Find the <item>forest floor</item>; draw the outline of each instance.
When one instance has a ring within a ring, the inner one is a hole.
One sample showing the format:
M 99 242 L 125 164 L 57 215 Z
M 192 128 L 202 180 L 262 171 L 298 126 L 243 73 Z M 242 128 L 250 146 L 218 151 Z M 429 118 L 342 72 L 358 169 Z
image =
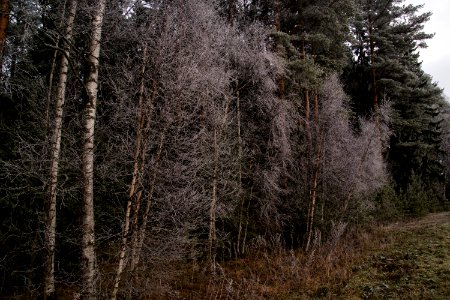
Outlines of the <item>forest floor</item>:
M 216 274 L 213 278 L 205 266 L 181 264 L 159 271 L 167 273 L 167 283 L 148 288 L 134 299 L 227 299 L 250 300 L 275 299 L 284 300 L 307 299 L 450 299 L 450 212 L 430 214 L 424 217 L 376 226 L 369 229 L 349 230 L 343 235 L 345 227 L 337 223 L 331 233 L 332 239 L 324 242 L 319 239 L 313 243 L 312 249 L 307 253 L 301 250 L 286 250 L 283 246 L 254 245 L 254 249 L 247 257 L 220 263 L 216 269 Z M 59 299 L 72 299 L 74 289 L 63 288 Z M 158 275 L 155 269 L 144 274 L 143 279 L 149 282 L 158 281 L 150 276 Z M 10 299 L 32 299 L 32 297 L 13 297 Z M 178 269 L 173 273 L 174 268 Z
M 283 300 L 314 299 L 450 299 L 450 212 L 430 214 L 424 217 L 376 226 L 369 229 L 351 230 L 344 236 L 345 226 L 336 225 L 329 241 L 313 243 L 312 250 L 307 253 L 301 250 L 287 250 L 281 246 L 275 247 L 268 245 L 255 245 L 255 250 L 244 258 L 223 262 L 218 265 L 214 278 L 205 266 L 183 264 L 170 267 L 160 271 L 168 277 L 167 284 L 159 284 L 148 289 L 133 299 L 224 299 L 250 300 L 275 299 Z M 148 282 L 161 282 L 152 277 L 158 274 L 155 269 L 141 277 Z M 73 289 L 63 288 L 59 299 L 72 299 Z M 30 297 L 12 297 L 16 299 L 33 299 Z
M 305 299 L 450 299 L 450 212 L 430 214 L 424 217 L 378 226 L 369 230 L 361 230 L 347 236 L 339 236 L 333 241 L 326 242 L 306 254 L 302 251 L 284 250 L 256 254 L 246 259 L 234 260 L 221 266 L 220 273 L 213 282 L 198 277 L 197 283 L 189 287 L 185 285 L 179 290 L 178 299 L 276 299 L 284 300 Z

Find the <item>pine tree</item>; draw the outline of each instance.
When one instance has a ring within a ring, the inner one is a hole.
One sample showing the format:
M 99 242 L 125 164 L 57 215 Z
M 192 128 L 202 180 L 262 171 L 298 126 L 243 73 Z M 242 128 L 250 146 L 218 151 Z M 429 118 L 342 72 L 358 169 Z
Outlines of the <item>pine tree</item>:
M 353 101 L 353 109 L 357 115 L 373 115 L 379 124 L 379 112 L 380 99 L 386 99 L 391 102 L 394 113 L 392 124 L 393 133 L 387 155 L 391 168 L 391 173 L 396 181 L 398 190 L 405 190 L 410 182 L 412 174 L 420 176 L 423 181 L 429 184 L 439 182 L 438 175 L 441 171 L 439 165 L 440 149 L 439 108 L 443 92 L 434 85 L 429 77 L 422 71 L 417 50 L 426 46 L 425 41 L 433 36 L 423 32 L 423 25 L 430 18 L 430 13 L 417 14 L 421 6 L 402 5 L 403 0 L 360 0 L 359 5 L 359 12 L 353 24 L 352 28 L 354 39 L 352 46 L 354 57 L 353 61 L 346 70 L 347 91 L 351 94 Z

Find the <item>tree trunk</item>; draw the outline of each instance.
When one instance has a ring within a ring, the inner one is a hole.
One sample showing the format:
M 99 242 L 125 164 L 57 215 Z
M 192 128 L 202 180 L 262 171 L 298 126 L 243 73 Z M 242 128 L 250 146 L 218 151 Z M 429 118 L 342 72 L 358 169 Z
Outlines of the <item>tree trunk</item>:
M 71 40 L 74 20 L 77 6 L 77 0 L 71 0 L 70 5 L 69 14 L 67 18 L 67 25 L 63 47 L 63 52 L 61 56 L 59 75 L 59 82 L 57 88 L 56 100 L 55 117 L 53 128 L 52 147 L 50 175 L 48 190 L 48 207 L 46 225 L 46 239 L 47 255 L 46 268 L 44 282 L 44 298 L 49 299 L 54 298 L 55 289 L 54 274 L 55 240 L 56 242 L 56 211 L 57 189 L 57 184 L 59 167 L 60 153 L 61 136 L 63 113 L 65 98 L 65 93 L 67 82 L 67 78 L 69 66 L 70 46 L 67 42 Z
M 244 256 L 245 253 L 247 237 L 249 221 L 249 215 L 251 200 L 253 196 L 253 191 L 251 188 L 250 193 L 247 203 L 246 214 L 246 223 L 244 231 L 244 236 L 243 236 L 241 252 Z
M 310 203 L 308 211 L 307 222 L 306 240 L 305 249 L 307 251 L 309 250 L 312 236 L 315 210 L 317 199 L 317 192 L 320 172 L 321 160 L 322 149 L 324 141 L 324 135 L 322 132 L 322 136 L 318 136 L 318 140 L 317 151 L 315 155 L 314 172 L 312 183 L 310 190 Z
M 94 139 L 96 112 L 98 85 L 98 77 L 99 61 L 103 20 L 106 4 L 106 0 L 99 0 L 94 15 L 92 23 L 92 33 L 89 48 L 89 54 L 87 59 L 87 63 L 89 72 L 85 83 L 85 87 L 87 94 L 87 101 L 84 112 L 84 133 L 82 163 L 83 187 L 83 207 L 82 230 L 82 268 L 83 282 L 82 295 L 83 299 L 96 299 L 96 278 L 97 272 L 95 250 L 94 210 L 93 172 L 94 164 Z
M 126 251 L 130 227 L 130 219 L 132 206 L 135 199 L 140 198 L 141 194 L 136 192 L 137 190 L 138 182 L 142 176 L 142 172 L 145 161 L 144 154 L 145 150 L 143 138 L 143 132 L 145 120 L 143 104 L 144 92 L 145 87 L 144 76 L 146 68 L 147 54 L 148 48 L 145 44 L 143 55 L 143 61 L 141 69 L 141 80 L 139 90 L 137 109 L 137 121 L 136 119 L 137 126 L 136 141 L 134 153 L 134 159 L 132 179 L 130 186 L 130 188 L 123 227 L 121 246 L 119 254 L 119 260 L 115 278 L 113 291 L 111 297 L 112 300 L 116 300 L 122 273 L 125 266 L 125 261 Z
M 238 165 L 239 194 L 240 202 L 239 221 L 238 228 L 237 247 L 236 252 L 237 255 L 242 253 L 240 246 L 241 240 L 243 223 L 244 207 L 244 197 L 242 191 L 242 155 L 243 157 L 242 148 L 241 123 L 241 113 L 240 106 L 239 91 L 237 91 L 236 99 L 237 121 L 238 146 L 238 161 L 239 167 Z
M 49 117 L 50 111 L 50 105 L 53 94 L 53 81 L 57 58 L 60 50 L 59 49 L 55 49 L 53 53 L 52 61 L 50 70 L 49 79 L 46 107 L 45 114 L 46 112 L 45 120 L 47 129 L 50 130 L 49 125 L 50 127 L 50 115 Z M 65 0 L 63 6 L 61 14 L 61 18 L 59 26 L 60 28 L 64 25 L 63 24 L 65 17 L 65 13 L 67 1 Z M 59 47 L 60 39 L 59 34 L 55 42 L 55 48 Z M 68 26 L 68 24 L 65 25 Z M 70 15 L 70 10 L 69 13 Z
M 133 225 L 133 234 L 131 244 L 131 254 L 130 271 L 134 272 L 139 260 L 140 254 L 140 250 L 142 246 L 145 233 L 145 229 L 151 205 L 151 201 L 154 189 L 154 184 L 156 180 L 156 171 L 151 175 L 149 175 L 149 181 L 150 189 L 146 197 L 146 208 L 144 213 L 142 216 L 143 219 L 141 225 L 138 224 L 141 200 L 140 196 L 135 206 Z M 146 126 L 143 132 L 143 136 L 148 136 L 150 130 L 151 120 L 150 121 L 153 111 L 153 100 L 155 99 L 157 91 L 157 85 L 155 80 L 153 80 L 151 94 L 149 104 L 150 105 L 146 112 L 145 118 Z M 160 135 L 160 141 L 154 167 L 156 169 L 158 164 L 161 153 L 165 135 L 166 127 Z M 142 152 L 142 157 L 141 174 L 144 173 L 145 152 L 144 151 L 148 145 L 148 141 L 147 141 Z M 141 88 L 142 96 L 144 87 L 142 84 Z M 140 183 L 144 186 L 143 182 Z
M 374 41 L 372 33 L 373 29 L 372 19 L 369 15 L 368 25 L 369 41 L 370 54 L 371 72 L 371 82 L 372 88 L 371 90 L 373 101 L 374 116 L 376 125 L 378 131 L 380 131 L 379 116 L 379 104 L 377 87 L 376 70 L 375 65 L 374 67 L 375 55 L 375 41 Z
M 236 9 L 237 11 L 236 4 L 236 0 L 228 0 L 228 20 L 231 25 L 234 25 L 234 23 L 236 19 Z
M 53 82 L 54 74 L 56 66 L 56 62 L 58 54 L 58 50 L 55 50 L 53 54 L 50 72 L 49 77 L 49 81 L 47 98 L 46 107 L 45 114 L 46 112 L 45 121 L 45 125 L 48 130 L 50 130 L 50 105 L 53 94 Z M 59 44 L 59 40 L 55 43 L 55 47 Z
M 312 135 L 310 125 L 310 99 L 309 90 L 307 89 L 306 88 L 304 92 L 305 96 L 305 130 L 307 135 L 309 146 L 312 142 Z
M 212 189 L 211 201 L 210 208 L 210 213 L 209 220 L 210 218 L 208 241 L 208 261 L 210 265 L 211 270 L 211 274 L 215 274 L 215 251 L 216 229 L 216 217 L 217 195 L 217 190 L 218 154 L 217 131 L 217 129 L 214 129 L 214 157 L 213 164 L 214 164 L 213 168 Z
M 145 232 L 152 203 L 152 199 L 155 187 L 157 174 L 157 170 L 162 152 L 164 144 L 165 138 L 165 129 L 161 134 L 160 141 L 155 159 L 154 170 L 152 176 L 150 176 L 149 185 L 149 192 L 146 201 L 146 207 L 142 217 L 142 222 L 140 227 L 135 233 L 136 237 L 133 243 L 132 248 L 132 257 L 131 270 L 134 270 L 139 262 L 142 248 L 145 237 Z
M 216 241 L 216 213 L 218 200 L 217 191 L 218 180 L 219 174 L 219 153 L 218 134 L 224 132 L 228 116 L 229 108 L 231 102 L 233 98 L 231 97 L 226 97 L 225 107 L 223 112 L 219 115 L 224 117 L 220 121 L 214 120 L 213 145 L 213 166 L 211 199 L 210 207 L 208 245 L 208 261 L 210 265 L 210 270 L 212 275 L 215 275 L 215 271 Z
M 10 1 L 8 0 L 0 0 L 0 78 L 2 74 L 2 68 L 3 58 L 6 41 L 8 22 L 9 24 Z
M 314 120 L 316 131 L 316 133 L 318 133 L 319 127 L 319 104 L 318 93 L 317 90 L 314 94 Z

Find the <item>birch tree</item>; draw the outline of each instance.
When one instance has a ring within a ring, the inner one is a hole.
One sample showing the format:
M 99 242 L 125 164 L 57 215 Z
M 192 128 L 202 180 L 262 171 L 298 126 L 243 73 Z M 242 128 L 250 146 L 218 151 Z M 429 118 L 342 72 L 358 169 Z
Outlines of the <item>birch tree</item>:
M 97 100 L 99 71 L 99 61 L 103 20 L 106 4 L 106 0 L 98 0 L 92 21 L 92 30 L 87 61 L 88 75 L 85 82 L 85 88 L 87 93 L 87 97 L 84 112 L 84 119 L 83 126 L 84 130 L 83 137 L 82 169 L 83 181 L 83 206 L 82 229 L 82 265 L 83 281 L 82 294 L 85 299 L 96 299 L 96 280 L 97 272 L 95 250 L 94 211 L 94 192 L 93 188 L 94 174 L 94 138 Z
M 62 123 L 66 89 L 69 66 L 70 48 L 69 44 L 72 38 L 72 33 L 77 4 L 77 0 L 72 0 L 70 3 L 69 13 L 67 18 L 66 31 L 63 41 L 62 52 L 60 58 L 59 80 L 56 93 L 55 118 L 53 128 L 53 132 L 51 154 L 51 162 L 49 183 L 48 192 L 48 205 L 46 231 L 46 238 L 47 256 L 45 277 L 44 298 L 52 298 L 55 292 L 54 267 L 55 248 L 56 236 L 56 213 L 57 191 L 58 176 L 61 144 L 61 139 Z

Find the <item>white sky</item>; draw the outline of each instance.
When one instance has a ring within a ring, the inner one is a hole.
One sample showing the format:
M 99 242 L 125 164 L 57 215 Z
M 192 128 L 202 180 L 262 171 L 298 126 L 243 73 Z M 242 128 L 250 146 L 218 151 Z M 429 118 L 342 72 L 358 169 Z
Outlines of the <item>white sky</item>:
M 435 35 L 432 39 L 427 41 L 428 48 L 420 50 L 420 60 L 423 61 L 422 66 L 425 71 L 433 77 L 433 81 L 438 82 L 438 86 L 444 89 L 444 93 L 448 96 L 450 96 L 450 1 L 446 0 L 407 0 L 403 3 L 416 5 L 425 4 L 421 12 L 427 12 L 429 11 L 433 13 L 430 20 L 425 25 L 424 31 L 427 33 L 434 33 Z

